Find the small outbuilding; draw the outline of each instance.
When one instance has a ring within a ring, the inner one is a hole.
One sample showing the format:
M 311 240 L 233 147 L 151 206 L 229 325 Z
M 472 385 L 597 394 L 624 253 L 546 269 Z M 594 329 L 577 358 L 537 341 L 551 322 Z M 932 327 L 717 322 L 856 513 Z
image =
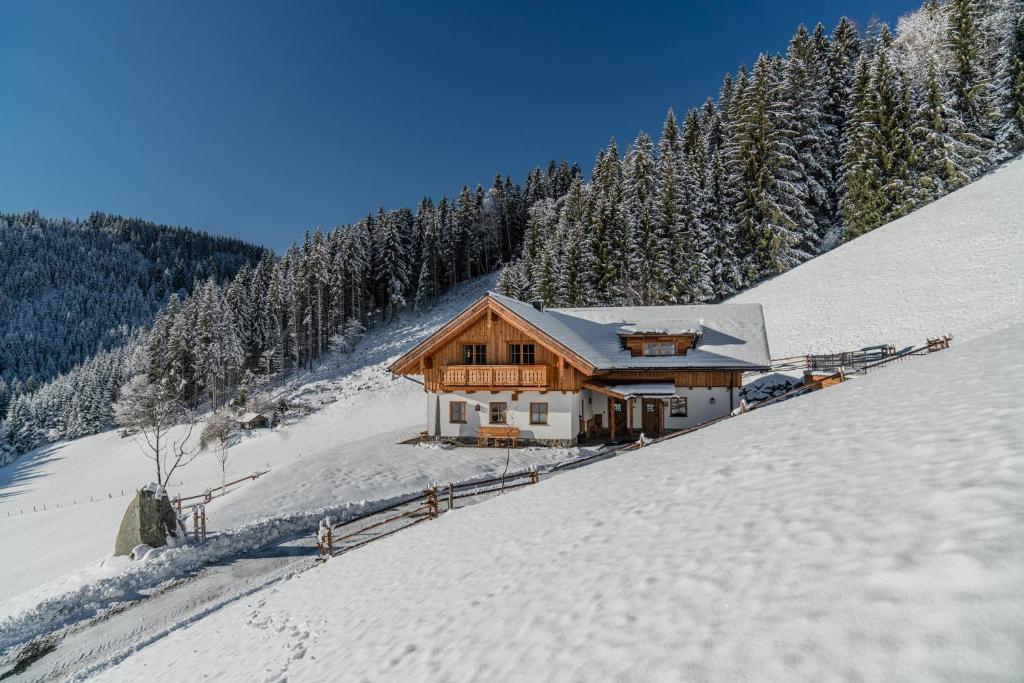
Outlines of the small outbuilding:
M 253 412 L 247 412 L 238 419 L 239 428 L 246 430 L 250 430 L 260 428 L 265 428 L 270 426 L 270 422 L 269 418 L 262 414 Z

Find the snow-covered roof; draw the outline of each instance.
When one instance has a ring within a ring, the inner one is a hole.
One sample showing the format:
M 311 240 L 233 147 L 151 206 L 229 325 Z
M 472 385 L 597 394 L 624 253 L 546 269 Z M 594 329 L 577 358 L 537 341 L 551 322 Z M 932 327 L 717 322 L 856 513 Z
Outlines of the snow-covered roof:
M 633 307 L 549 308 L 540 310 L 532 305 L 491 291 L 490 297 L 574 352 L 601 370 L 628 369 L 723 369 L 752 370 L 769 368 L 771 361 L 761 304 L 719 304 Z M 647 330 L 684 330 L 679 334 L 697 332 L 701 342 L 682 356 L 634 356 L 622 346 L 619 334 L 623 327 Z
M 632 324 L 624 325 L 619 328 L 619 334 L 628 335 L 684 335 L 688 334 L 693 335 L 699 334 L 699 329 L 687 325 L 677 326 L 668 321 L 666 324 L 653 325 L 647 324 Z M 698 323 L 703 323 L 701 319 Z
M 670 396 L 675 395 L 675 384 L 671 383 L 638 383 L 615 385 L 609 385 L 604 388 L 621 395 L 627 398 L 649 396 Z
M 263 418 L 263 415 L 253 412 L 248 412 L 244 414 L 239 418 L 239 422 L 250 422 L 257 419 Z

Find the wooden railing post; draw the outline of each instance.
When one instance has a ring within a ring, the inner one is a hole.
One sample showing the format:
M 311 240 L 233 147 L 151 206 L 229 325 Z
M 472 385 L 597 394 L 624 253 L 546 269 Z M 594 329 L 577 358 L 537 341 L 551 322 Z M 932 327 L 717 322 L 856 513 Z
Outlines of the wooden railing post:
M 425 491 L 426 498 L 426 502 L 428 509 L 428 516 L 435 519 L 438 515 L 438 503 L 436 486 L 433 486 Z
M 449 482 L 448 499 L 448 511 L 452 510 L 454 506 L 454 484 L 451 482 Z

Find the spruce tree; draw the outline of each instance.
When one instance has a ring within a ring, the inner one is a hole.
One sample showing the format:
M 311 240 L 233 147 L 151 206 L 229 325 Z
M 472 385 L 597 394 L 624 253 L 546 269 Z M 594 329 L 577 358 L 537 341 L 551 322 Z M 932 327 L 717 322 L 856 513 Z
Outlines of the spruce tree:
M 1012 19 L 1012 29 L 1007 45 L 1007 85 L 1004 97 L 1007 124 L 1005 127 L 1008 132 L 1005 136 L 1009 147 L 1012 151 L 1024 150 L 1024 9 L 1020 9 Z
M 652 305 L 659 300 L 664 289 L 659 262 L 664 249 L 659 229 L 655 221 L 656 207 L 656 182 L 655 163 L 652 140 L 642 131 L 637 137 L 625 160 L 624 204 L 628 223 L 628 244 L 624 255 L 628 268 L 620 297 L 622 303 Z
M 683 294 L 684 284 L 676 274 L 684 269 L 683 263 L 688 256 L 682 244 L 685 217 L 682 136 L 673 111 L 668 110 L 659 142 L 656 169 L 656 199 L 652 218 L 656 237 L 655 243 L 660 246 L 651 265 L 653 281 L 663 290 L 659 303 L 676 303 Z
M 594 269 L 594 257 L 590 231 L 587 225 L 586 201 L 583 180 L 577 176 L 572 179 L 559 219 L 558 238 L 562 246 L 561 257 L 557 270 L 557 280 L 556 303 L 561 306 L 581 307 L 590 305 L 594 299 L 591 277 Z
M 910 112 L 909 91 L 891 62 L 888 49 L 879 48 L 876 52 L 872 72 L 871 100 L 873 113 L 872 142 L 871 152 L 878 161 L 880 178 L 880 196 L 882 203 L 881 222 L 885 223 L 908 213 L 913 207 L 913 185 L 911 166 L 914 151 L 913 142 L 910 135 Z
M 968 133 L 963 124 L 945 105 L 946 100 L 936 64 L 930 63 L 928 69 L 926 89 L 920 98 L 913 121 L 911 134 L 915 145 L 914 163 L 916 174 L 917 204 L 931 201 L 961 186 L 978 173 L 983 163 L 983 155 L 978 146 L 984 141 Z
M 954 60 L 950 74 L 954 99 L 954 110 L 961 118 L 971 133 L 982 136 L 989 132 L 991 123 L 990 80 L 984 67 L 985 59 L 983 52 L 984 38 L 981 34 L 980 4 L 978 0 L 949 0 L 946 6 L 949 17 L 948 45 Z
M 800 227 L 801 238 L 798 246 L 800 250 L 810 255 L 817 253 L 824 238 L 831 228 L 835 213 L 833 179 L 833 149 L 834 129 L 826 111 L 825 67 L 820 34 L 814 40 L 801 25 L 790 43 L 784 80 L 781 87 L 781 102 L 777 112 L 780 124 L 790 131 L 788 136 L 794 150 L 796 163 L 790 179 L 798 189 L 801 200 L 807 211 Z
M 843 153 L 841 211 L 844 223 L 844 240 L 852 239 L 873 229 L 881 224 L 880 175 L 878 161 L 874 155 L 872 134 L 875 126 L 873 105 L 871 95 L 871 71 L 867 56 L 863 54 L 857 62 L 846 128 L 844 132 Z
M 735 123 L 734 140 L 740 175 L 738 180 L 740 196 L 737 206 L 738 241 L 743 260 L 743 274 L 746 281 L 752 283 L 773 274 L 782 272 L 802 260 L 796 249 L 803 236 L 801 230 L 806 220 L 806 210 L 801 203 L 799 187 L 793 183 L 796 166 L 795 151 L 789 138 L 790 132 L 780 125 L 777 97 L 776 63 L 769 56 L 761 55 L 756 64 L 742 108 Z

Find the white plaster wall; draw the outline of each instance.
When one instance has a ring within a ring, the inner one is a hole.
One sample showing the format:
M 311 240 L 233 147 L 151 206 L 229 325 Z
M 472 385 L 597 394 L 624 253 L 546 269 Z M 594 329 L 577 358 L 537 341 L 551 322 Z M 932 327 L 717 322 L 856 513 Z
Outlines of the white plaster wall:
M 579 429 L 580 395 L 571 393 L 551 392 L 544 394 L 537 392 L 519 392 L 517 400 L 513 401 L 511 392 L 476 392 L 469 394 L 428 392 L 427 432 L 433 435 L 435 424 L 435 405 L 440 409 L 440 435 L 444 437 L 476 438 L 479 427 L 489 425 L 489 402 L 502 401 L 508 403 L 508 424 L 519 428 L 521 438 L 569 440 L 575 438 Z M 546 402 L 548 406 L 548 425 L 530 425 L 529 420 L 529 406 L 530 402 Z M 450 423 L 449 418 L 449 404 L 453 401 L 466 401 L 466 423 Z
M 699 387 L 690 388 L 677 386 L 675 395 L 688 398 L 688 417 L 671 417 L 669 401 L 665 401 L 665 413 L 664 425 L 666 430 L 687 428 L 731 413 L 730 402 L 730 391 L 734 392 L 732 406 L 738 405 L 738 390 L 721 387 L 715 387 L 711 388 Z M 634 425 L 642 425 L 639 405 L 638 405 Z M 710 403 L 712 398 L 716 399 L 714 403 Z

